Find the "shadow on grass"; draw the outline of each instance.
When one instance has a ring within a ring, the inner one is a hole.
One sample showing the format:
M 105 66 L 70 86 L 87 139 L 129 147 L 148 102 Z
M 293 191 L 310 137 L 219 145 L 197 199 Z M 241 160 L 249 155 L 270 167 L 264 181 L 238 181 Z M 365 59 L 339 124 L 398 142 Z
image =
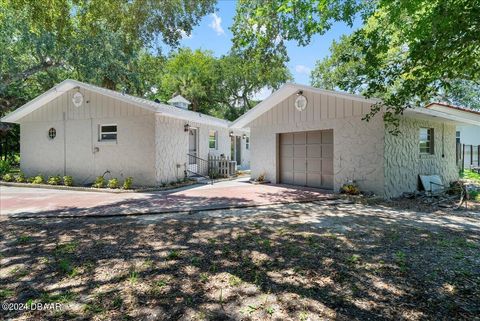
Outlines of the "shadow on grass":
M 110 319 L 150 319 L 154 320 L 201 319 L 310 320 L 323 319 L 350 320 L 413 319 L 473 319 L 479 312 L 479 235 L 473 231 L 441 226 L 441 222 L 412 223 L 413 218 L 400 217 L 396 220 L 376 215 L 362 215 L 353 207 L 348 210 L 336 210 L 311 204 L 296 204 L 283 209 L 258 208 L 246 210 L 244 215 L 171 217 L 159 219 L 122 218 L 58 219 L 6 221 L 0 239 L 1 266 L 0 289 L 5 301 L 22 302 L 30 300 L 63 302 L 67 305 L 63 311 L 51 312 L 39 311 L 25 312 L 26 319 L 57 318 L 89 319 L 95 316 Z M 15 317 L 21 314 L 12 312 L 8 317 Z

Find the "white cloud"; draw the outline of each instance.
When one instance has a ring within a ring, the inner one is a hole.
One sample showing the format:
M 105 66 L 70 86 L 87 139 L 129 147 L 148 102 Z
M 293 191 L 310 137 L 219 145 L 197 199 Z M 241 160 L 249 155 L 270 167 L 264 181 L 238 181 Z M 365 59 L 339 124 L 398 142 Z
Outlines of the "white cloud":
M 212 21 L 209 25 L 219 36 L 225 34 L 225 32 L 221 25 L 222 22 L 222 18 L 215 13 L 214 13 L 210 16 L 212 16 Z
M 312 69 L 304 65 L 296 65 L 295 67 L 295 71 L 300 74 L 308 74 L 306 75 L 310 74 L 311 70 Z

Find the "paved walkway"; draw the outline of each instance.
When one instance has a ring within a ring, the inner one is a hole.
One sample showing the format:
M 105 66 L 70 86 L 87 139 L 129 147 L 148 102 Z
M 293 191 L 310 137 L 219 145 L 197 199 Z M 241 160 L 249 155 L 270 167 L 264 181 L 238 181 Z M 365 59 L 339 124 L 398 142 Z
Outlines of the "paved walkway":
M 247 207 L 274 204 L 302 202 L 332 198 L 331 192 L 322 190 L 298 187 L 275 185 L 251 185 L 246 178 L 236 180 L 221 182 L 211 185 L 197 185 L 170 191 L 142 193 L 106 193 L 86 192 L 31 188 L 10 187 L 0 186 L 0 215 L 20 217 L 57 216 L 65 217 L 74 216 L 96 216 L 129 215 L 149 213 L 164 213 Z

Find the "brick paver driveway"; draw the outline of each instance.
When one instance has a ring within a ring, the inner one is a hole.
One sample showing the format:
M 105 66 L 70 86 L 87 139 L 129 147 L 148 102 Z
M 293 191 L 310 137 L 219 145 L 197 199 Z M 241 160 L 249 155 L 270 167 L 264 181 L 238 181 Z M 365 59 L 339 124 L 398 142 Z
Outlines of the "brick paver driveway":
M 243 207 L 282 203 L 291 203 L 332 198 L 331 192 L 321 190 L 288 186 L 270 185 L 252 185 L 244 178 L 232 181 L 220 182 L 213 185 L 197 185 L 170 191 L 142 193 L 109 193 L 72 191 L 45 189 L 38 188 L 0 187 L 0 215 L 25 217 L 34 216 L 105 216 L 122 214 L 127 215 L 150 213 L 162 213 L 238 207 Z

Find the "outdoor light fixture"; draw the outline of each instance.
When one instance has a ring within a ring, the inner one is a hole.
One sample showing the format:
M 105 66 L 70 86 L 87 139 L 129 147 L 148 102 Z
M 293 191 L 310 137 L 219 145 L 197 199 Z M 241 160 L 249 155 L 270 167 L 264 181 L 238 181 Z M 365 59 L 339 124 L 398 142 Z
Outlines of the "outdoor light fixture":
M 298 90 L 296 94 L 298 95 L 296 96 L 300 96 L 303 95 L 303 90 Z
M 234 135 L 233 131 L 230 131 L 229 136 L 231 137 L 235 136 Z
M 190 128 L 190 126 L 187 122 L 184 126 L 184 132 L 188 132 Z
M 246 137 L 246 134 L 243 134 L 242 137 L 242 139 L 246 139 L 247 135 Z

